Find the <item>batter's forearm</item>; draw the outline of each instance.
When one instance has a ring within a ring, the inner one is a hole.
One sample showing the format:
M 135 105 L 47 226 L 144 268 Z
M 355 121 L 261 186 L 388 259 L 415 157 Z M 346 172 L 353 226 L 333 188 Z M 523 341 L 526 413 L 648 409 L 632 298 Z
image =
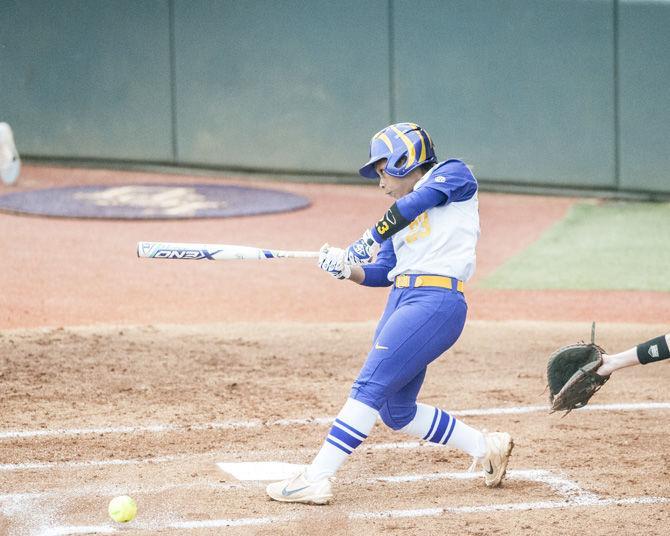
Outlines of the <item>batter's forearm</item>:
M 381 243 L 409 225 L 415 218 L 425 211 L 430 209 L 447 201 L 447 195 L 437 189 L 424 187 L 411 192 L 400 199 L 390 207 L 384 215 L 371 230 L 372 235 L 377 243 Z
M 365 278 L 365 273 L 362 267 L 358 265 L 351 265 L 351 274 L 349 280 L 353 282 L 358 284 L 362 284 Z
M 380 244 L 385 240 L 409 225 L 411 220 L 406 219 L 400 211 L 396 203 L 394 203 L 380 220 L 375 225 L 371 230 L 373 237 Z

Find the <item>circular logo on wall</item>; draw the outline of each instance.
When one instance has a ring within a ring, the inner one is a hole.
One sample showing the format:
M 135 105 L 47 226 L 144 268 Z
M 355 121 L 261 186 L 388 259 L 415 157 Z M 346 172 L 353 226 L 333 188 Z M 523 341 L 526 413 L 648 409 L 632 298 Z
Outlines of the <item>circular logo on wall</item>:
M 75 218 L 134 219 L 161 219 L 216 218 L 282 212 L 300 209 L 309 205 L 309 200 L 302 196 L 277 190 L 229 185 L 155 184 L 90 186 L 53 188 L 11 193 L 0 196 L 0 210 L 26 214 Z

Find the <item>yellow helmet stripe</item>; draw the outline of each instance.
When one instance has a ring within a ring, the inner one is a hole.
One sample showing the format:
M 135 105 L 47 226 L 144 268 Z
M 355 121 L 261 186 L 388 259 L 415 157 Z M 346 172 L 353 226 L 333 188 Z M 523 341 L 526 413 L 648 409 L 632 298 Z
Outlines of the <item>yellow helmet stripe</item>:
M 420 129 L 415 131 L 419 137 L 421 141 L 421 149 L 419 158 L 418 162 L 424 162 L 426 158 L 426 141 Z
M 402 133 L 399 129 L 394 126 L 392 126 L 393 131 L 396 133 L 406 146 L 408 150 L 408 160 L 405 166 L 411 166 L 415 162 L 416 158 L 415 148 L 412 143 L 406 135 Z
M 387 135 L 382 131 L 375 136 L 376 139 L 380 139 L 388 148 L 390 152 L 393 152 L 393 147 L 391 142 Z

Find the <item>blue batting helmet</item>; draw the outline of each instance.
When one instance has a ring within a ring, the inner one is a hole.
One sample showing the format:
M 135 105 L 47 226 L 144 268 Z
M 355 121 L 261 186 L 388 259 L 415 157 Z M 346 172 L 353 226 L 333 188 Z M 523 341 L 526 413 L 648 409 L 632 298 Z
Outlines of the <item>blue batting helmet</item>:
M 360 175 L 367 178 L 374 179 L 378 178 L 375 168 L 375 163 L 382 159 L 388 159 L 384 170 L 391 176 L 400 178 L 404 177 L 414 169 L 425 163 L 433 163 L 437 162 L 432 141 L 428 133 L 419 126 L 413 123 L 397 123 L 387 127 L 373 136 L 370 143 L 370 159 L 359 171 Z

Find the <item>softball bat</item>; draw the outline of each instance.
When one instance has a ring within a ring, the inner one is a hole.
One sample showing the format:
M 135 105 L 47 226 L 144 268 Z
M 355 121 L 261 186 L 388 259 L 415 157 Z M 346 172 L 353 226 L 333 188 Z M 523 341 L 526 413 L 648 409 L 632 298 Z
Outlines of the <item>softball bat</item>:
M 177 259 L 192 260 L 221 260 L 250 259 L 254 260 L 280 258 L 319 258 L 319 251 L 291 251 L 268 249 L 247 246 L 220 244 L 207 244 L 160 242 L 148 242 L 144 241 L 137 244 L 137 256 L 143 258 Z

